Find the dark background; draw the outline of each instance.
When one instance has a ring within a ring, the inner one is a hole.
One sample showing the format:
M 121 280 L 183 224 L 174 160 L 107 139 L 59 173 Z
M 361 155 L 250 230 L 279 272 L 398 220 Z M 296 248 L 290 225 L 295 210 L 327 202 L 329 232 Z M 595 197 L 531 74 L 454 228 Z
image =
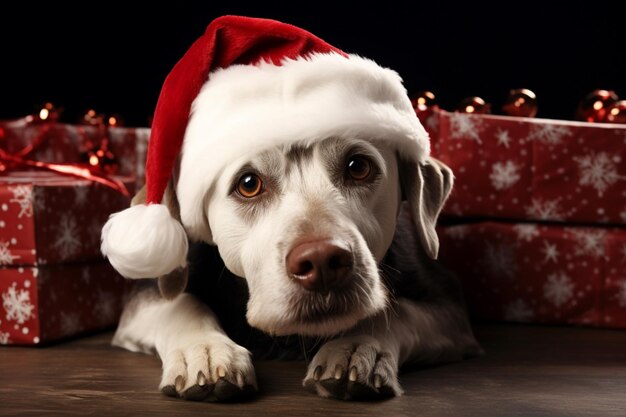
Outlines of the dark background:
M 280 6 L 260 1 L 255 5 L 225 5 L 227 1 L 171 2 L 166 8 L 148 3 L 140 7 L 130 2 L 97 2 L 82 6 L 49 3 L 0 6 L 0 118 L 15 118 L 33 112 L 39 104 L 49 100 L 64 108 L 63 121 L 74 122 L 90 106 L 107 113 L 120 113 L 129 125 L 145 125 L 154 108 L 161 84 L 170 69 L 213 18 L 223 14 L 240 14 L 278 19 L 304 28 L 344 50 L 372 58 L 381 64 L 397 70 L 403 77 L 409 93 L 424 89 L 433 90 L 444 108 L 451 109 L 464 97 L 477 94 L 493 104 L 497 112 L 509 89 L 524 87 L 534 90 L 539 100 L 539 116 L 572 119 L 579 99 L 595 88 L 613 89 L 626 99 L 626 67 L 625 30 L 617 2 L 474 2 L 459 3 L 434 1 L 412 3 L 415 12 L 389 2 L 380 2 L 372 9 L 359 2 L 347 8 L 343 3 L 295 2 Z

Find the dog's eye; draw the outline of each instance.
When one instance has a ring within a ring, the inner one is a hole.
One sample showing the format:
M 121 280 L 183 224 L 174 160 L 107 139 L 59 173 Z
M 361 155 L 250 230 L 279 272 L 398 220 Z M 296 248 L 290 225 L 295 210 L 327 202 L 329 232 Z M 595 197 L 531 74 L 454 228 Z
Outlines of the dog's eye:
M 370 161 L 364 157 L 357 155 L 349 158 L 347 164 L 347 174 L 350 179 L 357 181 L 363 181 L 369 178 L 369 177 L 372 172 L 372 166 Z
M 252 198 L 257 196 L 264 191 L 263 182 L 260 177 L 255 174 L 249 173 L 242 175 L 238 182 L 236 190 L 237 190 L 238 194 L 245 198 Z

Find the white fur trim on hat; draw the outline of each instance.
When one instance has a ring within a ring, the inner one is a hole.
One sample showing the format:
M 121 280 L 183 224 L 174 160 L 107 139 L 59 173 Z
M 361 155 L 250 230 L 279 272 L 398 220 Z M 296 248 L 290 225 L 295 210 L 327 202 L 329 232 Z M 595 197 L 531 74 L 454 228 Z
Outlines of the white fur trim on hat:
M 206 224 L 205 194 L 227 163 L 278 144 L 309 143 L 331 137 L 355 137 L 366 140 L 390 143 L 406 159 L 422 162 L 429 154 L 429 137 L 416 116 L 400 77 L 396 72 L 379 66 L 373 61 L 353 55 L 347 57 L 334 53 L 312 55 L 294 60 L 285 60 L 280 67 L 265 62 L 258 65 L 235 65 L 213 72 L 193 103 L 192 112 L 185 135 L 177 187 L 182 222 L 191 238 L 210 241 L 210 233 Z
M 102 235 L 101 251 L 109 260 L 112 265 L 119 273 L 127 278 L 157 278 L 185 265 L 188 248 L 188 242 L 186 234 L 181 224 L 171 216 L 167 207 L 160 204 L 145 205 L 139 204 L 112 215 L 103 228 Z

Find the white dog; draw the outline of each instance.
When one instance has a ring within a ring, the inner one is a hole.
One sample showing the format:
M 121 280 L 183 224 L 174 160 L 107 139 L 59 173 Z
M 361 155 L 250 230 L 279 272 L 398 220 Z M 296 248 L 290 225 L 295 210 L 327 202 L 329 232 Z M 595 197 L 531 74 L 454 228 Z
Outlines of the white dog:
M 169 395 L 198 400 L 207 399 L 230 400 L 257 388 L 250 350 L 262 357 L 303 356 L 322 344 L 309 365 L 303 386 L 321 396 L 348 399 L 401 395 L 402 391 L 397 376 L 399 366 L 408 363 L 430 364 L 458 360 L 481 351 L 471 332 L 458 284 L 452 276 L 431 259 L 437 256 L 436 218 L 451 189 L 454 176 L 444 164 L 432 158 L 420 166 L 404 162 L 392 149 L 353 138 L 330 138 L 308 146 L 278 146 L 249 159 L 239 159 L 225 169 L 208 204 L 210 228 L 218 248 L 197 244 L 190 255 L 188 293 L 175 294 L 187 285 L 186 270 L 160 278 L 161 291 L 172 300 L 161 297 L 155 289 L 143 289 L 128 303 L 112 344 L 134 351 L 157 352 L 164 364 L 160 388 Z M 173 214 L 178 211 L 173 193 L 165 195 Z M 303 340 L 279 336 L 301 335 Z
M 256 382 L 250 351 L 258 357 L 313 357 L 303 385 L 322 396 L 346 399 L 401 395 L 397 368 L 406 363 L 433 363 L 457 360 L 481 351 L 472 334 L 457 282 L 434 261 L 438 251 L 436 219 L 452 187 L 453 175 L 443 163 L 429 157 L 429 136 L 418 121 L 399 74 L 360 56 L 347 54 L 300 28 L 271 20 L 226 16 L 213 21 L 166 78 L 154 116 L 146 166 L 146 190 L 135 197 L 133 206 L 112 216 L 103 229 L 102 251 L 121 274 L 133 279 L 158 277 L 159 289 L 141 289 L 127 305 L 113 343 L 134 351 L 157 352 L 163 362 L 162 390 L 169 395 L 193 399 L 231 400 L 254 391 Z

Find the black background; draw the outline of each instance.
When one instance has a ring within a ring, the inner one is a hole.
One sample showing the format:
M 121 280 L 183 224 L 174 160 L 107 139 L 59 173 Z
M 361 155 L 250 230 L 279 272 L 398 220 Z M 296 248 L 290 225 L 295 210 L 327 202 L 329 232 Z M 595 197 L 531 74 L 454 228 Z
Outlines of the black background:
M 213 18 L 223 14 L 239 14 L 277 19 L 303 27 L 345 51 L 369 57 L 401 74 L 410 93 L 425 89 L 433 90 L 444 108 L 451 109 L 464 97 L 476 94 L 493 103 L 497 112 L 509 89 L 524 87 L 537 92 L 541 117 L 572 119 L 579 99 L 595 88 L 613 89 L 626 99 L 626 51 L 624 43 L 626 27 L 620 20 L 619 2 L 464 2 L 413 2 L 410 8 L 381 1 L 373 9 L 360 2 L 347 7 L 344 3 L 295 2 L 279 5 L 260 1 L 253 5 L 215 1 L 195 2 L 175 1 L 164 7 L 149 3 L 139 6 L 129 2 L 94 2 L 82 7 L 49 3 L 0 6 L 0 118 L 11 118 L 31 113 L 43 102 L 49 100 L 65 108 L 63 120 L 73 123 L 90 106 L 102 112 L 121 114 L 129 125 L 145 125 L 154 108 L 161 84 L 170 69 Z

